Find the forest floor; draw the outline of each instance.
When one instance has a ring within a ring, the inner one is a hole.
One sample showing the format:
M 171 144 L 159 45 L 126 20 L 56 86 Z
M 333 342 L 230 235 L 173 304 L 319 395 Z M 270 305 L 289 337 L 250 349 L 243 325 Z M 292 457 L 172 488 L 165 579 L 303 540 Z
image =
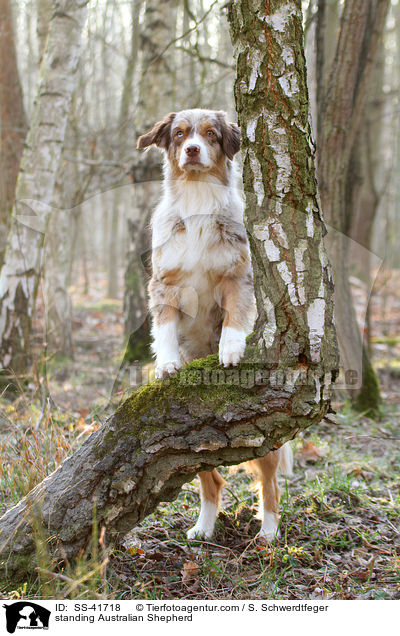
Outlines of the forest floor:
M 195 523 L 199 507 L 198 484 L 196 480 L 184 486 L 175 502 L 163 504 L 110 553 L 81 558 L 77 563 L 55 572 L 51 562 L 46 567 L 54 576 L 43 575 L 39 583 L 33 575 L 23 585 L 0 590 L 0 596 L 8 599 L 33 598 L 186 599 L 399 599 L 400 595 L 400 394 L 398 387 L 400 375 L 400 293 L 400 272 L 385 272 L 377 282 L 371 308 L 373 358 L 380 377 L 383 401 L 381 418 L 374 420 L 352 410 L 347 403 L 336 398 L 336 415 L 301 434 L 293 443 L 295 462 L 293 478 L 282 479 L 280 537 L 266 547 L 255 538 L 260 526 L 256 518 L 257 494 L 250 478 L 242 468 L 220 470 L 228 483 L 223 492 L 223 504 L 212 541 L 187 541 L 185 532 Z M 105 298 L 104 284 L 100 276 L 92 281 L 90 294 L 82 294 L 79 287 L 71 289 L 74 307 L 73 327 L 74 361 L 49 356 L 44 384 L 43 364 L 14 401 L 0 398 L 0 513 L 16 502 L 55 468 L 93 431 L 101 425 L 113 405 L 127 394 L 116 382 L 123 353 L 122 302 Z M 354 278 L 353 290 L 361 324 L 366 292 L 361 283 Z M 37 341 L 41 340 L 41 312 L 35 329 Z

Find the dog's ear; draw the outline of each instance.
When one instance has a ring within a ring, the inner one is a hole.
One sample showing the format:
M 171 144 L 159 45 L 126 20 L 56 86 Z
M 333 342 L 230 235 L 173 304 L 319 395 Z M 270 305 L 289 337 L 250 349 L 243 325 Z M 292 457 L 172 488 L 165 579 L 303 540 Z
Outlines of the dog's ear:
M 240 147 L 240 130 L 237 124 L 227 122 L 225 112 L 221 111 L 218 114 L 221 127 L 222 141 L 221 139 L 222 150 L 231 161 L 235 154 L 239 151 Z
M 231 161 L 235 154 L 239 151 L 240 147 L 241 139 L 240 134 L 240 130 L 237 124 L 233 123 L 226 124 L 224 132 L 223 130 L 222 147 L 224 152 Z
M 137 141 L 137 148 L 140 149 L 146 148 L 152 145 L 156 145 L 156 146 L 167 150 L 170 143 L 170 136 L 171 126 L 176 113 L 170 113 L 162 120 L 156 123 L 149 132 L 139 137 Z

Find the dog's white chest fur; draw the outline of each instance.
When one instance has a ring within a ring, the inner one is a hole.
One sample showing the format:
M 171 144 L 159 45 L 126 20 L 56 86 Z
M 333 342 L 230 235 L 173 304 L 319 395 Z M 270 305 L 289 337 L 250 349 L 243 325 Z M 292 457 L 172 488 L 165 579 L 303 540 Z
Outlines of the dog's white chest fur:
M 238 261 L 238 250 L 234 248 L 235 234 L 245 236 L 242 218 L 243 214 L 243 201 L 236 190 L 225 186 L 204 181 L 181 184 L 174 184 L 172 191 L 166 191 L 155 212 L 152 223 L 153 233 L 153 249 L 160 248 L 154 264 L 159 271 L 168 269 L 179 268 L 188 275 L 192 275 L 193 280 L 200 277 L 206 271 L 227 272 Z M 222 240 L 228 233 L 233 240 L 228 244 Z
M 163 246 L 161 257 L 157 264 L 160 270 L 178 268 L 184 273 L 187 284 L 191 279 L 191 284 L 202 287 L 204 283 L 204 276 L 208 273 L 216 274 L 226 272 L 238 261 L 239 251 L 231 247 L 227 248 L 223 243 L 221 235 L 224 230 L 224 217 L 216 214 L 197 214 L 197 215 L 184 218 L 177 217 L 172 220 L 172 227 L 170 236 Z

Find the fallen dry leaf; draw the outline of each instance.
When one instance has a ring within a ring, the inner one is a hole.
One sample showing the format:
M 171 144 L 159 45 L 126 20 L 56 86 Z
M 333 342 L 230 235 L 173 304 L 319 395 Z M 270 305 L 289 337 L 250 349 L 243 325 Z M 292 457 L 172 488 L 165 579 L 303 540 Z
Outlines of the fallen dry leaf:
M 200 573 L 200 569 L 199 565 L 192 561 L 185 562 L 181 571 L 182 577 L 182 583 L 187 584 L 191 581 L 196 579 Z

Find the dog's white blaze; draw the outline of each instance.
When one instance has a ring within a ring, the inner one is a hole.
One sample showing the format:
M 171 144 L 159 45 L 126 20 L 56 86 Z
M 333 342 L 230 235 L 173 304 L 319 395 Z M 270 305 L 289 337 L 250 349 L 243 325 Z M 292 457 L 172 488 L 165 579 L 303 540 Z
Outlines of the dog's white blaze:
M 197 524 L 187 531 L 187 536 L 189 539 L 198 537 L 211 538 L 213 533 L 218 511 L 217 505 L 209 501 L 202 498 L 201 501 L 201 507 L 199 517 L 196 523 Z
M 211 168 L 211 164 L 209 155 L 207 147 L 202 138 L 199 134 L 195 133 L 195 134 L 188 138 L 183 145 L 180 154 L 179 162 L 179 166 L 182 170 L 187 162 L 188 156 L 186 150 L 189 146 L 195 145 L 200 148 L 199 156 L 198 156 L 201 166 L 191 166 L 191 169 L 196 170 L 207 169 Z

